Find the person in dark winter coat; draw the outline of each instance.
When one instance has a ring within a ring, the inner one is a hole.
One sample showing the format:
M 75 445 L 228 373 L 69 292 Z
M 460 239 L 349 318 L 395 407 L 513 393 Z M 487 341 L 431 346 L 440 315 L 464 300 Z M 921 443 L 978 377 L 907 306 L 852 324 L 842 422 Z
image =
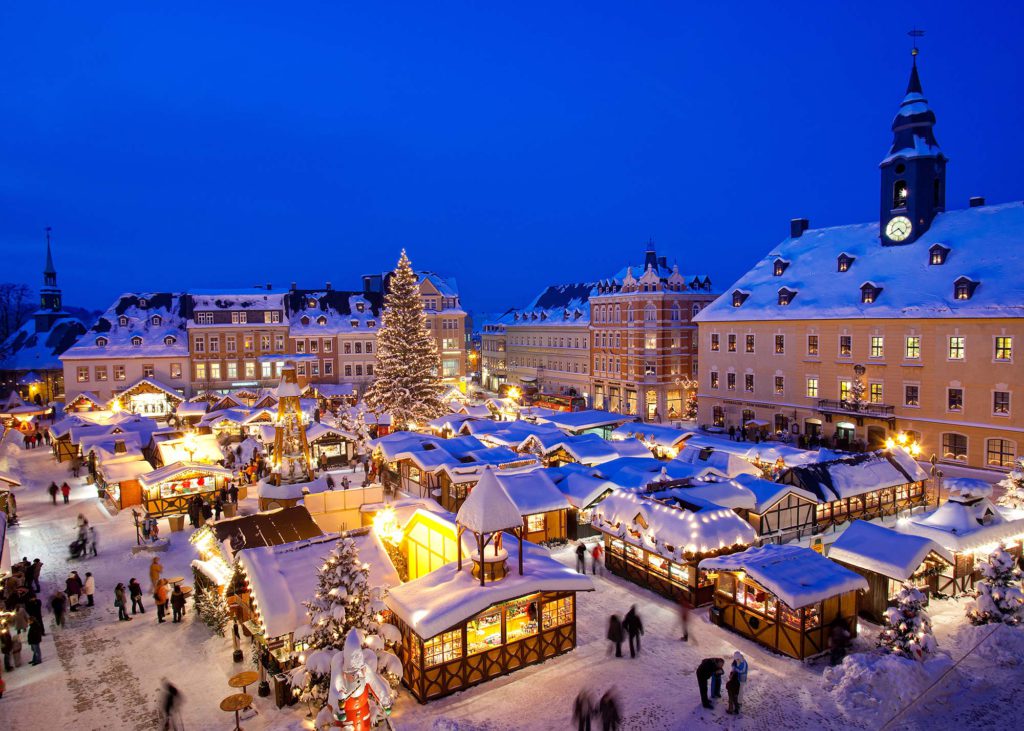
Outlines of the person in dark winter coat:
M 174 728 L 174 715 L 181 702 L 181 696 L 180 692 L 174 685 L 163 679 L 164 689 L 163 696 L 161 702 L 161 709 L 163 721 L 161 728 L 165 731 Z
M 65 594 L 59 590 L 51 596 L 50 605 L 54 615 L 55 623 L 58 626 L 64 626 L 64 614 L 67 603 L 67 599 Z
M 631 658 L 635 658 L 636 654 L 640 652 L 640 639 L 644 632 L 643 624 L 636 611 L 636 606 L 633 605 L 623 619 L 622 626 L 628 636 Z
M 38 593 L 41 589 L 39 581 L 43 564 L 37 557 L 31 565 L 31 580 L 26 576 L 26 585 L 32 590 Z
M 118 621 L 131 621 L 131 617 L 128 616 L 126 609 L 127 597 L 123 583 L 118 583 L 115 588 L 115 597 L 114 604 L 118 611 Z
M 229 498 L 232 503 L 237 504 L 238 502 L 238 495 L 239 491 L 237 486 L 233 482 L 229 490 Z
M 608 689 L 600 699 L 599 712 L 602 724 L 602 731 L 617 731 L 621 723 L 621 715 L 616 697 L 613 689 Z
M 577 557 L 576 568 L 578 573 L 585 574 L 585 565 L 586 547 L 582 541 L 577 544 L 576 553 Z
M 199 505 L 204 524 L 212 518 L 213 511 L 209 503 L 200 499 Z
M 221 519 L 221 515 L 223 511 L 223 503 L 219 495 L 215 498 L 213 506 L 214 514 L 214 518 L 217 522 Z
M 843 619 L 837 617 L 835 621 L 831 625 L 829 634 L 830 640 L 830 663 L 833 667 L 839 664 L 844 660 L 851 636 L 846 624 Z
M 0 650 L 3 656 L 4 671 L 9 672 L 13 670 L 12 658 L 13 644 L 13 639 L 9 631 L 5 626 L 0 633 Z
M 136 614 L 137 610 L 142 613 L 146 613 L 145 612 L 142 602 L 142 596 L 143 592 L 141 586 L 135 577 L 133 577 L 128 584 L 128 589 L 132 604 L 132 614 Z
M 574 702 L 573 707 L 572 720 L 576 722 L 578 731 L 591 731 L 592 725 L 592 718 L 596 709 L 591 696 L 588 690 L 584 688 L 580 690 Z
M 700 664 L 696 671 L 701 701 L 704 708 L 713 708 L 708 692 L 708 683 L 716 674 L 724 672 L 724 659 L 720 658 L 705 658 Z
M 81 599 L 81 595 L 84 587 L 84 584 L 76 571 L 72 571 L 66 581 L 65 591 L 67 595 L 71 611 L 77 611 L 77 607 Z
M 54 505 L 58 504 L 56 500 L 59 489 L 55 482 L 51 482 L 48 491 L 51 497 L 52 503 Z
M 185 607 L 185 602 L 186 598 L 182 590 L 180 585 L 175 585 L 174 589 L 171 595 L 170 600 L 173 617 L 172 622 L 176 623 L 180 623 L 182 619 L 182 615 Z
M 38 619 L 34 616 L 30 616 L 30 623 L 27 634 L 27 639 L 33 653 L 32 665 L 39 665 L 42 661 L 40 646 L 44 634 L 41 620 Z
M 616 615 L 612 615 L 609 621 L 609 625 L 607 633 L 607 639 L 612 642 L 615 648 L 615 657 L 622 657 L 623 628 L 620 618 Z
M 739 700 L 740 686 L 739 673 L 734 670 L 730 674 L 729 680 L 726 683 L 726 689 L 728 697 L 728 701 L 727 714 L 739 714 Z
M 42 631 L 42 634 L 45 635 L 45 628 L 43 624 L 43 620 L 42 613 L 43 609 L 41 600 L 36 596 L 32 595 L 25 602 L 25 609 L 29 616 L 30 620 L 34 617 L 37 621 Z

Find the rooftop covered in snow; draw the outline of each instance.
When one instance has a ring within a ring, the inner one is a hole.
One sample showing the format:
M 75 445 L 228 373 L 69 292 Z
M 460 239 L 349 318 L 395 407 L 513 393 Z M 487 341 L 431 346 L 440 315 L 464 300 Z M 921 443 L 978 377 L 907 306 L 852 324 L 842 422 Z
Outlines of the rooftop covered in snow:
M 830 547 L 827 558 L 877 573 L 898 581 L 905 581 L 913 575 L 932 551 L 941 552 L 940 547 L 933 541 L 926 537 L 899 532 L 878 524 L 856 519 Z

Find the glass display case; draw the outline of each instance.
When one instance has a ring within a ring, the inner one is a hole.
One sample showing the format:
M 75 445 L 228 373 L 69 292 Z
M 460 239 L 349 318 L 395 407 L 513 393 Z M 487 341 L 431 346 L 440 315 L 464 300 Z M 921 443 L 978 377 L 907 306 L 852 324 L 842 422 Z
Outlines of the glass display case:
M 456 659 L 462 658 L 462 637 L 461 630 L 454 630 L 434 637 L 423 643 L 423 655 L 425 667 L 429 667 Z
M 535 595 L 506 603 L 505 608 L 506 642 L 509 643 L 538 633 L 538 617 L 537 596 Z
M 571 598 L 562 598 L 557 600 L 545 603 L 543 606 L 543 628 L 547 629 L 572 622 L 573 618 L 573 608 Z
M 467 624 L 467 655 L 476 654 L 502 645 L 501 630 L 502 611 L 500 606 L 491 609 L 469 620 Z

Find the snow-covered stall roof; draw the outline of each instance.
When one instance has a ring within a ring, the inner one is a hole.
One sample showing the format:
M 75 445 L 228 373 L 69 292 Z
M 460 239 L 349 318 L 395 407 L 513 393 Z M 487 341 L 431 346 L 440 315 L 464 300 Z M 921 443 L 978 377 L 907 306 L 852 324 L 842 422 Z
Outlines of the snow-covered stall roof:
M 877 524 L 861 520 L 855 520 L 830 547 L 828 554 L 829 559 L 877 573 L 898 581 L 905 581 L 913 575 L 932 551 L 941 552 L 940 547 L 933 541 L 925 537 L 899 532 Z
M 232 474 L 231 470 L 215 465 L 183 461 L 174 463 L 158 468 L 140 476 L 139 480 L 143 487 L 151 487 L 161 483 L 178 479 L 182 475 L 193 473 L 210 476 L 230 478 Z
M 821 502 L 829 502 L 877 490 L 926 480 L 928 475 L 907 452 L 900 448 L 852 455 L 833 461 L 802 465 L 788 469 L 779 476 L 779 480 L 793 484 L 815 494 Z
M 918 240 L 907 246 L 885 246 L 880 243 L 878 222 L 808 230 L 796 238 L 787 238 L 694 318 L 698 322 L 712 322 L 838 318 L 965 318 L 1024 317 L 1024 278 L 1004 276 L 1007 270 L 1019 269 L 1024 260 L 1024 206 L 1019 202 L 940 212 Z M 968 299 L 956 299 L 953 282 L 962 275 L 980 284 Z M 929 265 L 929 250 L 935 243 L 950 249 L 943 265 Z M 860 285 L 869 280 L 882 290 L 872 303 L 862 303 Z M 838 271 L 836 261 L 843 252 L 854 259 L 847 272 Z M 781 277 L 774 276 L 774 262 L 778 257 L 791 261 Z M 778 292 L 782 286 L 797 293 L 786 305 L 779 304 Z M 732 293 L 735 289 L 750 293 L 740 307 L 733 307 Z
M 449 428 L 454 431 L 458 431 L 461 425 L 468 420 L 474 419 L 475 417 L 460 413 L 450 413 L 429 421 L 428 426 L 435 431 L 442 431 Z
M 769 441 L 754 443 L 748 441 L 742 442 L 736 442 L 723 438 L 701 434 L 695 434 L 686 441 L 687 446 L 706 448 L 711 448 L 719 452 L 727 452 L 748 461 L 758 460 L 768 463 L 774 463 L 780 458 L 786 466 L 794 466 L 821 461 L 818 451 L 801 449 L 797 447 L 779 442 Z
M 459 407 L 460 413 L 468 417 L 473 418 L 487 419 L 491 418 L 492 414 L 489 408 L 484 404 L 475 405 L 471 404 L 464 404 Z
M 181 392 L 162 382 L 152 377 L 143 377 L 124 388 L 117 391 L 115 395 L 119 398 L 129 395 L 137 391 L 144 391 L 151 389 L 163 393 L 178 404 L 183 403 L 185 400 Z
M 544 416 L 536 415 L 539 422 L 552 424 L 565 431 L 571 433 L 613 425 L 618 426 L 624 423 L 637 420 L 637 417 L 603 410 L 590 409 L 573 412 L 554 412 Z
M 76 415 L 72 414 L 56 422 L 49 427 L 50 436 L 54 439 L 61 439 L 70 434 L 73 429 L 86 425 L 88 422 Z
M 743 474 L 759 476 L 762 474 L 760 470 L 744 458 L 732 453 L 713 448 L 692 445 L 692 438 L 680 451 L 674 461 L 708 468 L 722 477 L 731 478 Z
M 108 483 L 118 483 L 133 480 L 137 480 L 143 475 L 153 471 L 151 464 L 142 458 L 137 460 L 116 462 L 112 463 L 103 463 L 98 468 L 104 479 Z
M 209 409 L 209 403 L 203 399 L 199 401 L 185 401 L 177 405 L 175 412 L 178 417 L 201 417 L 206 414 Z
M 155 440 L 160 460 L 163 464 L 169 464 L 180 461 L 203 462 L 215 463 L 223 460 L 225 456 L 215 435 L 211 433 L 191 433 L 187 435 L 162 435 Z
M 519 420 L 507 422 L 480 420 L 468 420 L 461 425 L 460 433 L 473 435 L 481 441 L 491 445 L 512 447 L 517 448 L 531 435 L 552 439 L 562 439 L 566 435 L 555 426 L 548 424 L 537 424 Z
M 324 536 L 323 532 L 313 519 L 305 506 L 299 505 L 219 520 L 210 524 L 217 541 L 224 545 L 229 556 L 244 549 L 285 544 Z
M 545 470 L 535 469 L 530 471 L 494 472 L 495 476 L 515 503 L 522 516 L 566 509 L 568 505 L 565 495 L 559 490 Z
M 488 466 L 484 470 L 479 480 L 458 511 L 457 522 L 464 527 L 476 533 L 492 533 L 508 529 L 514 529 L 522 526 L 522 515 L 518 506 L 498 479 L 495 470 Z
M 707 502 L 734 510 L 754 510 L 756 499 L 752 491 L 732 480 L 717 482 L 687 481 L 691 483 L 683 486 L 673 486 L 657 490 L 648 494 L 658 499 L 677 497 L 686 500 L 698 500 Z
M 353 433 L 321 423 L 314 422 L 307 427 L 306 433 L 307 441 L 311 444 L 320 439 L 327 437 L 335 437 L 350 441 L 355 441 L 356 437 Z
M 793 494 L 810 501 L 817 502 L 817 497 L 812 493 L 794 485 L 775 482 L 751 475 L 744 474 L 733 478 L 729 481 L 737 484 L 750 491 L 755 499 L 755 504 L 752 510 L 760 515 L 787 494 Z
M 664 462 L 652 457 L 621 457 L 594 467 L 600 474 L 621 488 L 634 490 L 646 488 L 653 483 L 700 477 L 714 471 L 709 468 L 673 460 Z
M 589 508 L 594 502 L 610 491 L 616 489 L 616 485 L 595 472 L 577 469 L 569 469 L 570 465 L 558 468 L 549 468 L 545 470 L 557 487 L 564 495 L 569 504 L 580 510 Z
M 13 475 L 7 472 L 0 472 L 0 482 L 5 483 L 9 487 L 16 487 L 22 485 L 21 481 Z
M 619 490 L 611 493 L 595 506 L 593 521 L 595 528 L 671 560 L 680 561 L 685 553 L 708 553 L 735 545 L 752 545 L 757 538 L 753 528 L 732 510 L 703 500 L 676 500 L 673 507 L 651 497 Z
M 612 440 L 623 440 L 635 437 L 648 444 L 668 448 L 678 447 L 694 435 L 694 431 L 676 428 L 658 424 L 653 424 L 642 422 L 630 422 L 617 427 L 611 434 Z
M 897 523 L 898 530 L 930 538 L 944 549 L 944 554 L 948 559 L 952 553 L 968 552 L 1011 539 L 1024 538 L 1024 518 L 1007 518 L 989 498 L 981 496 L 954 496 L 934 510 Z
M 386 606 L 421 638 L 426 639 L 433 637 L 475 616 L 494 604 L 541 591 L 593 591 L 593 585 L 589 577 L 578 573 L 550 557 L 547 550 L 529 542 L 523 542 L 523 576 L 513 569 L 501 580 L 486 583 L 482 588 L 478 579 L 472 575 L 472 562 L 464 559 L 462 572 L 458 570 L 457 563 L 450 563 L 406 584 L 392 588 L 385 598 Z M 508 565 L 513 568 L 518 562 L 519 545 L 517 541 L 506 540 L 503 547 L 508 553 Z
M 285 544 L 244 549 L 237 554 L 240 565 L 245 572 L 262 620 L 267 638 L 280 637 L 294 632 L 306 624 L 308 618 L 302 602 L 313 599 L 318 582 L 318 572 L 335 546 L 339 535 L 331 534 L 317 538 Z M 396 586 L 401 582 L 379 540 L 371 530 L 362 534 L 349 536 L 355 540 L 361 561 L 369 565 L 371 586 Z
M 867 581 L 860 575 L 822 556 L 812 549 L 800 546 L 769 544 L 761 547 L 748 549 L 744 552 L 708 558 L 701 561 L 698 568 L 705 570 L 744 571 L 755 581 L 763 586 L 791 608 L 797 609 L 820 602 L 834 596 L 857 590 L 868 590 Z

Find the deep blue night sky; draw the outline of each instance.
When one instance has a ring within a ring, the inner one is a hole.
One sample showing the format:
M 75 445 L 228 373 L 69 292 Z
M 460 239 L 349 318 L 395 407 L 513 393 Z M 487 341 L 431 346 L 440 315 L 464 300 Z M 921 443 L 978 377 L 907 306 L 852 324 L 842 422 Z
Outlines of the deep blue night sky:
M 949 158 L 949 207 L 965 207 L 969 195 L 985 195 L 991 203 L 1023 198 L 1024 78 L 1019 39 L 1024 26 L 1022 3 L 786 3 L 787 13 L 768 3 L 445 3 L 407 3 L 275 2 L 219 3 L 79 3 L 34 1 L 0 6 L 0 244 L 4 261 L 0 280 L 41 281 L 43 227 L 53 225 L 58 268 L 67 303 L 103 308 L 121 291 L 246 286 L 259 282 L 357 288 L 360 273 L 389 269 L 404 245 L 417 265 L 458 277 L 466 307 L 481 314 L 523 303 L 543 284 L 609 275 L 640 254 L 649 236 L 688 273 L 707 272 L 721 290 L 787 234 L 790 217 L 808 216 L 814 227 L 870 220 L 877 214 L 878 164 L 890 143 L 889 126 L 905 87 L 910 64 L 908 28 L 925 27 L 920 64 L 923 85 L 938 118 L 937 137 Z

